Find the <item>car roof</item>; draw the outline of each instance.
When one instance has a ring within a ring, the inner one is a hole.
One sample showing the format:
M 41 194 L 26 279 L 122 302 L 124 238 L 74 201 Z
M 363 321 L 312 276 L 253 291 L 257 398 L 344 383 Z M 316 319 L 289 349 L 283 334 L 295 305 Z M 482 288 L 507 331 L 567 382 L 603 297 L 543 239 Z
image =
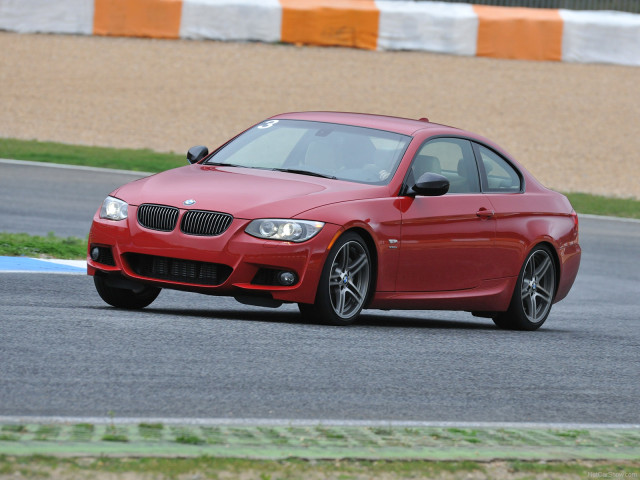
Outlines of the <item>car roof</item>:
M 389 116 L 371 114 L 338 112 L 328 112 L 315 111 L 311 112 L 296 112 L 277 115 L 271 118 L 278 119 L 285 119 L 315 121 L 364 127 L 393 132 L 408 135 L 414 135 L 418 130 L 437 129 L 441 131 L 449 131 L 453 134 L 460 135 L 460 134 L 471 135 L 470 132 L 465 132 L 459 129 L 452 127 L 430 122 L 425 118 L 420 120 Z

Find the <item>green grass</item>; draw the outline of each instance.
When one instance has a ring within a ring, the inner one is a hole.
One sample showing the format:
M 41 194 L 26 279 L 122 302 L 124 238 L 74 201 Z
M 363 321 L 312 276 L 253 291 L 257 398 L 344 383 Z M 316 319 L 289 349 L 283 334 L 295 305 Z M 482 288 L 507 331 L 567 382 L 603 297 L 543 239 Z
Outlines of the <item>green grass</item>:
M 322 460 L 313 462 L 296 459 L 289 459 L 281 461 L 207 457 L 187 458 L 171 458 L 153 457 L 137 458 L 85 457 L 79 458 L 36 456 L 12 456 L 0 455 L 0 474 L 12 478 L 52 478 L 51 473 L 55 471 L 55 478 L 93 478 L 99 473 L 118 477 L 126 475 L 130 479 L 147 478 L 171 479 L 184 478 L 308 479 L 359 479 L 382 478 L 388 479 L 433 478 L 503 478 L 506 472 L 509 478 L 587 478 L 591 475 L 621 474 L 629 478 L 638 478 L 640 474 L 640 462 L 494 462 L 400 461 Z
M 36 440 L 41 441 L 55 440 L 58 436 L 61 430 L 60 426 L 56 425 L 41 425 L 36 432 L 35 436 Z
M 14 256 L 43 257 L 65 259 L 82 259 L 86 257 L 87 245 L 87 240 L 74 237 L 68 237 L 66 238 L 56 237 L 51 231 L 46 237 L 29 235 L 25 233 L 12 233 L 0 232 L 0 256 Z
M 23 433 L 27 431 L 27 427 L 24 425 L 19 424 L 17 425 L 4 425 L 1 429 L 2 432 L 4 432 Z
M 103 436 L 101 437 L 102 441 L 115 442 L 128 442 L 129 440 L 126 434 L 114 426 L 107 427 L 107 428 Z
M 0 158 L 14 159 L 65 164 L 150 172 L 154 173 L 186 165 L 186 154 L 160 153 L 149 150 L 121 149 L 102 147 L 81 146 L 50 142 L 40 142 L 33 140 L 24 140 L 0 138 Z
M 575 210 L 579 213 L 620 217 L 640 219 L 640 201 L 630 198 L 617 198 L 607 197 L 583 193 L 566 193 L 567 196 Z
M 102 437 L 103 442 L 104 441 L 115 442 L 128 442 L 128 438 L 126 435 L 111 433 L 105 433 Z
M 206 443 L 203 439 L 195 435 L 191 434 L 181 434 L 175 437 L 175 442 L 177 443 L 191 445 L 200 445 Z

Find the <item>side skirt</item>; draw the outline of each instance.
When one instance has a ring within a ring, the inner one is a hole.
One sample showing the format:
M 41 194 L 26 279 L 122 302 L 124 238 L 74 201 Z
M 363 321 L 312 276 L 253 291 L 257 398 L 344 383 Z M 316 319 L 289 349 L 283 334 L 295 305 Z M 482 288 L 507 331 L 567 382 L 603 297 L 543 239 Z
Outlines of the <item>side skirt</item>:
M 367 308 L 378 309 L 437 310 L 486 311 L 498 312 L 507 310 L 517 281 L 517 277 L 507 277 L 502 279 L 485 280 L 478 287 L 471 289 L 451 291 L 423 292 L 377 292 Z

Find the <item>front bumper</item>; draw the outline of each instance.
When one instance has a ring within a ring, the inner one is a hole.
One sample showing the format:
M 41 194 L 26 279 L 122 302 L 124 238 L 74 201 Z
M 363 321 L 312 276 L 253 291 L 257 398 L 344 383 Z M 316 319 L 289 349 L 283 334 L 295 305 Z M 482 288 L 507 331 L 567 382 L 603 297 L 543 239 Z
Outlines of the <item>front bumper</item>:
M 89 236 L 87 258 L 87 271 L 88 275 L 103 274 L 120 275 L 128 279 L 165 288 L 191 291 L 215 295 L 269 297 L 276 301 L 308 303 L 314 303 L 320 275 L 333 239 L 340 230 L 339 226 L 327 223 L 315 237 L 303 243 L 286 242 L 260 239 L 248 235 L 244 231 L 250 220 L 235 218 L 229 228 L 220 236 L 199 236 L 183 234 L 178 227 L 170 232 L 155 231 L 140 226 L 137 221 L 137 207 L 130 206 L 128 219 L 120 221 L 112 221 L 99 218 L 98 211 L 94 217 Z M 165 259 L 168 265 L 190 266 L 200 262 L 221 266 L 221 283 L 214 285 L 196 278 L 185 281 L 175 279 L 180 277 L 162 278 L 150 273 L 148 268 L 141 268 L 138 260 L 147 256 Z M 283 286 L 265 283 L 265 271 L 294 271 L 298 280 L 293 286 Z M 103 255 L 95 262 L 90 255 L 91 249 L 96 246 L 111 252 L 113 258 L 105 261 Z

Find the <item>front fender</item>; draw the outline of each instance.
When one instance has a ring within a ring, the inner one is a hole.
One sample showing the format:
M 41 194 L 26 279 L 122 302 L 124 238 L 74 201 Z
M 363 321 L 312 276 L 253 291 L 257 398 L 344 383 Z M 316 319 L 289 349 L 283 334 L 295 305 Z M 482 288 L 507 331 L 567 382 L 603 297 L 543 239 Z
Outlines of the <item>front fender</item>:
M 376 198 L 337 203 L 309 210 L 297 216 L 297 218 L 329 222 L 341 226 L 341 232 L 354 229 L 358 229 L 368 236 L 371 242 L 375 247 L 375 254 L 377 265 L 377 274 L 376 291 L 394 291 L 398 265 L 398 253 L 397 242 L 400 238 L 401 228 L 401 213 L 394 198 Z

